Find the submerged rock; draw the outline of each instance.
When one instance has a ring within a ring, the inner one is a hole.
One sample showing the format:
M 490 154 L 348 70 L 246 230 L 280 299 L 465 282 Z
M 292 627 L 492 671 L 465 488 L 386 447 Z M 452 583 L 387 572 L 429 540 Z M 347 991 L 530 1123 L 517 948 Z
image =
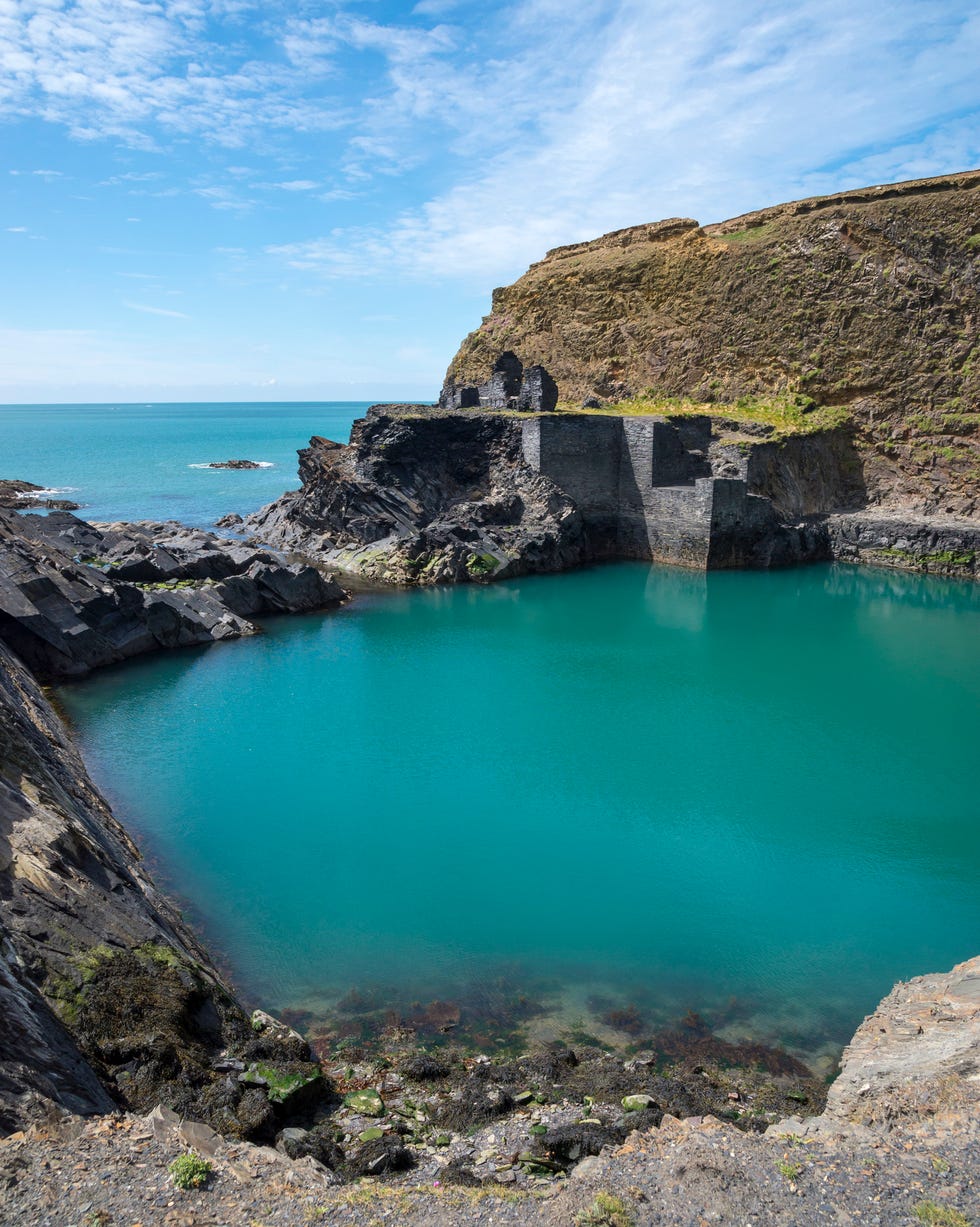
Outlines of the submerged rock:
M 380 1094 L 376 1091 L 369 1089 L 363 1089 L 351 1092 L 345 1097 L 344 1103 L 354 1111 L 364 1115 L 380 1117 L 385 1114 L 385 1105 Z

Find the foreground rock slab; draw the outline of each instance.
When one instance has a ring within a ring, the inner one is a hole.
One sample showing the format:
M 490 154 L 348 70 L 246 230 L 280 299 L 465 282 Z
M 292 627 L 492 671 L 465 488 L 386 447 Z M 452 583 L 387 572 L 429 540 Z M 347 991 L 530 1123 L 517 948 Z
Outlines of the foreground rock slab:
M 0 1139 L 0 1221 L 49 1227 L 90 1215 L 89 1222 L 197 1225 L 298 1225 L 321 1221 L 363 1227 L 387 1222 L 438 1227 L 523 1224 L 623 1227 L 750 1223 L 768 1227 L 815 1224 L 971 1224 L 980 1214 L 980 1001 L 980 957 L 942 974 L 899 985 L 857 1031 L 823 1114 L 807 1121 L 783 1120 L 763 1134 L 743 1132 L 710 1116 L 662 1119 L 568 1165 L 536 1166 L 536 1174 L 516 1180 L 517 1156 L 507 1157 L 525 1108 L 468 1132 L 464 1145 L 482 1160 L 483 1177 L 460 1184 L 458 1157 L 436 1146 L 419 1151 L 417 1168 L 340 1186 L 336 1175 L 308 1154 L 290 1161 L 288 1145 L 275 1149 L 228 1140 L 159 1106 L 144 1116 L 61 1117 Z M 182 1191 L 173 1186 L 168 1165 L 189 1148 L 206 1157 L 212 1169 L 203 1187 Z M 581 1115 L 582 1106 L 566 1101 L 544 1108 L 556 1121 Z M 554 1135 L 572 1127 L 554 1125 Z

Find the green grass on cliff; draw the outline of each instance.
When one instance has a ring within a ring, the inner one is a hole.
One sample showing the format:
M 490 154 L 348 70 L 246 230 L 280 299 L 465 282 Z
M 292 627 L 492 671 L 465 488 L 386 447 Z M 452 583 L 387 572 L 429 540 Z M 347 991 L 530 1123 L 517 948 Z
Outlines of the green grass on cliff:
M 769 397 L 744 397 L 733 403 L 699 402 L 690 398 L 661 396 L 652 394 L 588 409 L 560 404 L 561 411 L 616 416 L 659 416 L 706 415 L 739 423 L 770 426 L 773 432 L 768 438 L 780 438 L 792 435 L 807 435 L 845 425 L 849 416 L 846 409 L 836 406 L 815 407 L 807 398 L 792 394 Z

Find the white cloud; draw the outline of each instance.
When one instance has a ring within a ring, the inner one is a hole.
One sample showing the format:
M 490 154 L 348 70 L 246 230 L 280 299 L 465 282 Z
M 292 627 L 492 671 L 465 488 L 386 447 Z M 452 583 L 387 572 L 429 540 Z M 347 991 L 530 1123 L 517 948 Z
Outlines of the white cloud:
M 99 186 L 117 186 L 132 183 L 139 183 L 152 182 L 163 178 L 162 172 L 127 172 L 112 176 L 100 182 Z
M 6 228 L 7 232 L 12 233 L 28 233 L 28 228 L 24 226 L 13 226 Z
M 413 15 L 424 16 L 443 16 L 459 7 L 460 0 L 420 0 L 412 9 Z
M 266 129 L 314 132 L 336 126 L 338 119 L 329 106 L 309 97 L 310 85 L 272 55 L 254 55 L 251 38 L 243 47 L 233 6 L 211 5 L 205 0 L 8 0 L 0 9 L 0 114 L 37 117 L 66 126 L 77 139 L 115 137 L 137 148 L 153 149 L 162 137 L 189 135 L 231 147 L 243 147 L 254 139 L 256 131 Z M 230 27 L 212 30 L 224 18 Z
M 184 313 L 178 311 L 141 304 L 133 303 L 128 301 L 123 303 L 125 307 L 131 310 L 154 315 L 159 316 L 182 319 L 189 319 L 190 317 Z
M 253 207 L 254 201 L 240 198 L 231 190 L 222 186 L 206 186 L 193 189 L 194 194 L 199 196 L 215 209 L 223 210 L 246 211 Z

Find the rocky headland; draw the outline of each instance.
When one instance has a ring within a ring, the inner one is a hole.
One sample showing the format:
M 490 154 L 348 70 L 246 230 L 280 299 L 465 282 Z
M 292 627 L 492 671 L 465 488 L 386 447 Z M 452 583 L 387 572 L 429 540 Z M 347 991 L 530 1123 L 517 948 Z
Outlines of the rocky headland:
M 79 509 L 79 505 L 71 500 L 51 496 L 51 492 L 36 484 L 20 480 L 0 480 L 0 508 L 11 510 L 34 510 L 43 509 L 72 511 Z
M 355 426 L 348 447 L 315 437 L 299 457 L 302 487 L 248 518 L 242 527 L 259 538 L 373 582 L 417 584 L 491 580 L 611 558 L 641 558 L 700 568 L 767 567 L 833 559 L 975 578 L 980 544 L 977 288 L 980 275 L 979 171 L 795 202 L 707 227 L 679 219 L 632 228 L 551 252 L 512 286 L 494 291 L 492 313 L 466 338 L 448 370 L 439 405 L 378 405 Z

